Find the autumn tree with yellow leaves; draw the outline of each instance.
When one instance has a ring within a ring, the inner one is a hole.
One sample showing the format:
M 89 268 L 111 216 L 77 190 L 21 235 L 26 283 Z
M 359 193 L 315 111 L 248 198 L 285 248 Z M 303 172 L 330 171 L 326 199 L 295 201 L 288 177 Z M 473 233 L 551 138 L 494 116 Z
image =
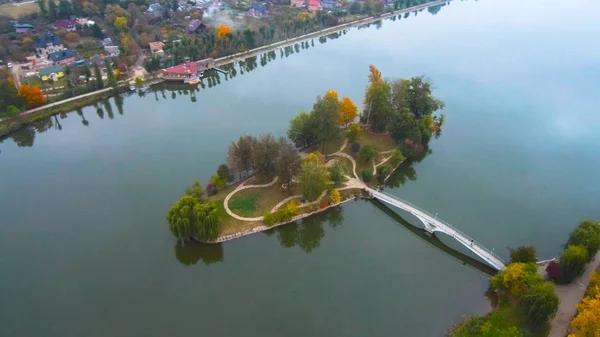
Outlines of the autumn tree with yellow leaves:
M 218 28 L 216 34 L 217 38 L 220 39 L 227 35 L 231 33 L 231 29 L 228 26 L 224 25 L 221 24 Z
M 356 119 L 357 115 L 357 107 L 349 97 L 343 97 L 340 103 L 340 114 L 339 125 L 346 126 L 351 123 Z
M 46 98 L 38 86 L 21 85 L 18 90 L 18 94 L 22 97 L 27 108 L 34 108 L 42 105 L 46 103 Z
M 597 271 L 592 275 L 586 297 L 583 298 L 581 303 L 577 305 L 577 314 L 571 322 L 571 325 L 574 331 L 567 336 L 572 337 L 600 336 L 600 272 Z

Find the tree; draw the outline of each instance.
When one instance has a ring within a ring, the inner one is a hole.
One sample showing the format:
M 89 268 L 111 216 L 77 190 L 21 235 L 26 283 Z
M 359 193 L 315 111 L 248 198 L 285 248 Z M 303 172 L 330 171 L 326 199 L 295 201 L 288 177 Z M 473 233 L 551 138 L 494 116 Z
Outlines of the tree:
M 92 33 L 92 37 L 93 36 L 98 39 L 102 39 L 104 36 L 104 34 L 102 30 L 98 24 L 96 23 L 94 23 L 91 28 Z
M 212 177 L 211 175 L 211 184 L 215 185 L 220 189 L 224 188 L 226 184 L 226 181 L 217 175 L 213 175 Z
M 409 108 L 404 108 L 392 115 L 391 122 L 389 128 L 391 136 L 396 142 L 396 143 L 400 144 L 407 140 L 411 140 L 421 142 L 421 130 L 418 123 L 413 114 L 411 114 Z
M 18 91 L 11 79 L 6 80 L 0 81 L 0 112 L 4 112 L 7 111 L 9 106 L 14 106 L 18 108 L 22 107 L 23 103 L 23 97 L 20 96 Z
M 314 200 L 327 188 L 327 184 L 329 181 L 329 173 L 323 161 L 319 160 L 314 160 L 309 157 L 303 161 L 298 176 L 298 183 L 305 198 L 309 200 Z M 317 154 L 318 157 L 321 154 Z
M 361 173 L 361 177 L 363 181 L 368 182 L 372 180 L 373 176 L 373 172 L 369 170 L 363 170 Z
M 47 16 L 48 14 L 48 13 L 46 5 L 46 0 L 37 0 L 36 2 L 38 5 L 43 16 Z
M 360 135 L 361 130 L 359 126 L 356 124 L 351 124 L 347 129 L 345 134 L 348 141 L 353 142 L 357 140 L 359 135 Z
M 232 180 L 232 176 L 229 168 L 226 164 L 222 164 L 218 167 L 217 172 L 217 174 L 222 180 L 226 182 L 230 182 Z
M 280 181 L 282 185 L 289 187 L 291 183 L 294 176 L 296 176 L 300 168 L 301 163 L 301 159 L 295 146 L 288 139 L 281 137 L 278 142 L 279 154 L 276 160 L 276 171 Z
M 240 137 L 237 142 L 233 142 L 230 146 L 228 150 L 228 164 L 233 173 L 237 174 L 239 177 L 243 177 L 250 173 L 253 167 L 253 158 L 252 153 L 255 140 L 252 136 L 246 135 Z
M 337 94 L 334 90 L 329 90 L 324 97 L 318 97 L 313 107 L 313 113 L 316 120 L 316 129 L 318 142 L 320 143 L 323 150 L 325 149 L 325 144 L 326 142 L 338 139 L 341 133 L 339 126 L 338 128 L 339 114 L 339 103 Z
M 577 314 L 571 322 L 571 326 L 577 330 L 573 333 L 569 334 L 569 337 L 579 337 L 596 336 L 600 335 L 600 320 L 598 319 L 600 316 L 600 296 L 597 295 L 593 297 L 589 296 L 582 299 L 581 303 L 577 305 Z
M 70 1 L 66 0 L 60 0 L 59 3 L 58 12 L 58 16 L 61 18 L 66 18 L 72 15 L 73 13 L 73 9 Z M 53 0 L 52 0 L 50 1 L 55 1 Z
M 199 181 L 194 181 L 192 185 L 186 189 L 185 194 L 193 197 L 201 201 L 204 199 L 204 193 L 205 193 Z
M 96 63 L 94 63 L 94 72 L 96 83 L 96 87 L 97 89 L 101 89 L 104 88 L 104 85 L 102 77 L 101 71 L 98 64 Z
M 46 103 L 46 98 L 38 86 L 21 85 L 18 90 L 19 96 L 21 96 L 27 108 L 34 108 L 42 105 Z
M 295 199 L 291 201 L 286 205 L 286 210 L 290 215 L 294 216 L 298 215 L 299 211 L 299 207 L 298 203 Z
M 579 276 L 584 272 L 586 263 L 588 262 L 588 252 L 584 246 L 573 245 L 575 246 L 570 246 L 560 255 L 559 261 L 562 273 L 565 281 L 569 283 Z
M 341 202 L 341 197 L 340 193 L 337 189 L 333 189 L 330 194 L 330 198 L 331 204 L 336 204 Z
M 271 134 L 264 134 L 259 136 L 257 140 L 253 143 L 252 158 L 254 172 L 258 177 L 265 181 L 270 181 L 276 174 L 276 162 L 279 155 L 279 148 L 278 143 Z
M 56 4 L 55 1 L 52 0 L 48 2 L 48 18 L 53 22 L 56 20 L 57 12 Z
M 328 167 L 330 178 L 333 183 L 334 187 L 339 185 L 340 184 L 344 181 L 344 169 L 341 163 L 340 162 L 336 162 L 336 163 Z
M 218 207 L 216 203 L 207 203 L 205 204 L 198 204 L 195 208 L 195 213 L 197 221 L 195 223 L 195 228 L 197 237 L 199 241 L 203 242 L 207 242 L 212 241 L 218 237 L 218 226 L 219 224 Z
M 580 222 L 580 224 L 572 231 L 566 244 L 566 246 L 573 245 L 579 245 L 585 247 L 588 253 L 588 259 L 592 259 L 597 253 L 600 246 L 600 224 L 594 220 L 588 219 Z
M 134 79 L 134 83 L 136 87 L 141 87 L 143 84 L 143 80 L 140 76 L 136 76 Z
M 543 279 L 537 272 L 537 266 L 532 263 L 511 263 L 502 271 L 493 276 L 490 280 L 492 287 L 497 290 L 501 289 L 505 289 L 511 294 L 519 297 L 527 292 L 530 288 L 532 286 L 538 283 L 543 283 Z
M 537 262 L 537 259 L 535 247 L 531 246 L 521 246 L 515 249 L 510 249 L 511 263 L 519 262 L 526 263 L 533 263 Z
M 357 108 L 350 98 L 346 97 L 343 97 L 340 103 L 340 113 L 339 111 L 340 116 L 339 125 L 346 126 L 351 123 L 356 119 L 357 115 Z
M 364 113 L 367 117 L 366 123 L 371 130 L 375 132 L 384 132 L 391 118 L 392 114 L 391 104 L 389 104 L 391 93 L 390 84 L 386 81 L 381 80 L 373 82 L 367 89 L 367 92 L 365 96 L 365 109 Z
M 376 148 L 372 145 L 368 144 L 361 147 L 359 155 L 360 157 L 364 162 L 368 162 L 370 161 L 374 158 L 377 153 Z
M 353 153 L 358 153 L 360 150 L 361 146 L 359 142 L 355 141 L 354 140 L 351 144 L 350 148 Z
M 217 37 L 217 39 L 221 39 L 225 37 L 226 35 L 231 33 L 231 29 L 227 26 L 221 24 L 217 29 L 216 35 Z
M 182 243 L 192 235 L 192 231 L 196 218 L 194 209 L 198 203 L 197 199 L 190 196 L 185 196 L 176 202 L 176 203 L 169 211 L 167 215 L 167 220 L 169 224 L 169 229 L 175 237 L 182 241 Z
M 127 18 L 125 17 L 117 17 L 114 22 L 114 25 L 117 30 L 122 31 L 126 30 L 127 28 L 127 23 L 128 25 Z
M 117 82 L 114 71 L 112 67 L 112 61 L 110 58 L 106 58 L 105 61 L 106 70 L 108 83 L 113 88 L 117 87 Z
M 390 162 L 392 166 L 396 166 L 400 164 L 401 162 L 405 160 L 405 158 L 402 152 L 398 150 L 393 150 L 391 154 Z
M 555 316 L 558 310 L 559 300 L 554 290 L 554 284 L 547 282 L 540 282 L 533 285 L 519 300 L 519 306 L 523 307 L 527 321 L 532 325 L 537 326 L 543 323 L 547 322 Z
M 317 122 L 316 118 L 313 114 L 309 114 L 302 112 L 292 119 L 290 123 L 290 127 L 288 131 L 288 136 L 292 141 L 296 147 L 300 148 L 304 148 L 310 146 L 314 144 L 318 141 L 318 137 L 316 127 Z
M 408 104 L 411 111 L 417 119 L 419 119 L 424 116 L 431 115 L 436 111 L 444 108 L 444 103 L 432 95 L 431 88 L 431 83 L 422 76 L 411 78 L 408 95 Z

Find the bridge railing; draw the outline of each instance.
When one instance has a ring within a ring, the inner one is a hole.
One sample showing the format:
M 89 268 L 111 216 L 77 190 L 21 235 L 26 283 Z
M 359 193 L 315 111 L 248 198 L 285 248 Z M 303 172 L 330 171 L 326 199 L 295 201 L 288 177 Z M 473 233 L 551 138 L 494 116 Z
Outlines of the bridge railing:
M 472 238 L 463 232 L 448 223 L 439 217 L 428 212 L 405 200 L 394 195 L 382 191 L 372 190 L 371 192 L 382 194 L 387 197 L 397 201 L 401 202 L 434 219 L 434 220 L 442 223 L 467 240 L 467 244 L 473 242 L 474 246 L 476 244 L 479 248 L 483 250 L 487 253 L 492 256 L 500 262 L 504 263 L 502 259 L 497 256 L 494 252 L 488 249 L 483 245 Z

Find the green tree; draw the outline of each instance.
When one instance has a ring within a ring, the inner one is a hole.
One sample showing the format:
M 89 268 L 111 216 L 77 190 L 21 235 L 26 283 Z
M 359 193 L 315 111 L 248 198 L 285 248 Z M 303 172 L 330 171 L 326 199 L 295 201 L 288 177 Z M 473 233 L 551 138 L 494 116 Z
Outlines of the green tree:
M 196 217 L 195 228 L 197 237 L 199 241 L 203 242 L 207 242 L 212 241 L 218 237 L 218 228 L 219 224 L 218 207 L 216 203 L 207 203 L 205 204 L 199 204 L 195 207 Z
M 561 255 L 559 259 L 560 268 L 564 278 L 567 283 L 569 283 L 579 276 L 584 272 L 586 263 L 588 262 L 588 253 L 587 249 L 583 246 L 574 245 L 572 246 L 568 246 L 565 250 Z
M 43 16 L 47 16 L 48 14 L 48 13 L 46 5 L 46 0 L 37 0 L 36 2 L 38 5 Z
M 104 88 L 104 85 L 102 77 L 101 71 L 97 63 L 94 63 L 94 72 L 96 83 L 96 89 L 100 89 Z
M 356 124 L 352 124 L 347 128 L 346 133 L 346 138 L 347 138 L 349 142 L 353 142 L 357 140 L 361 130 L 359 126 Z
M 361 146 L 359 142 L 355 141 L 354 140 L 351 144 L 350 148 L 353 153 L 358 153 L 360 150 Z
M 288 136 L 293 143 L 299 148 L 304 148 L 316 144 L 318 140 L 317 130 L 316 128 L 317 120 L 314 114 L 310 114 L 303 112 L 293 118 L 290 123 L 290 127 L 288 131 Z
M 167 215 L 167 220 L 169 224 L 169 228 L 174 236 L 183 242 L 191 236 L 193 232 L 193 227 L 196 221 L 195 208 L 199 203 L 196 199 L 190 196 L 185 196 L 176 202 L 176 203 L 169 211 Z
M 329 181 L 329 172 L 323 162 L 319 160 L 307 160 L 305 159 L 302 164 L 298 176 L 298 182 L 304 197 L 309 200 L 314 200 L 327 188 L 327 184 Z
M 413 115 L 408 108 L 403 108 L 400 110 L 393 114 L 389 128 L 392 138 L 399 144 L 403 143 L 406 140 L 412 140 L 416 141 L 421 142 L 421 130 L 417 121 Z
M 537 262 L 537 259 L 535 247 L 531 246 L 521 246 L 515 249 L 510 249 L 511 263 L 519 262 L 524 263 L 533 263 Z
M 396 166 L 406 159 L 405 158 L 401 151 L 397 150 L 393 150 L 391 154 L 390 162 L 392 166 Z
M 341 184 L 344 180 L 344 169 L 342 164 L 339 161 L 334 164 L 328 167 L 330 178 L 334 185 L 334 187 L 336 187 Z
M 73 14 L 73 10 L 71 2 L 67 0 L 60 0 L 59 3 L 58 12 L 58 16 L 61 18 L 66 18 L 72 15 Z M 55 0 L 51 0 L 51 2 L 53 1 Z
M 222 180 L 226 182 L 230 182 L 232 180 L 232 176 L 229 168 L 226 164 L 222 164 L 218 167 L 217 172 L 217 174 Z
M 415 118 L 419 119 L 424 116 L 431 115 L 436 111 L 444 108 L 444 103 L 432 95 L 431 88 L 431 83 L 422 76 L 411 78 L 408 95 L 408 102 L 410 110 L 415 116 Z
M 22 108 L 24 103 L 22 97 L 18 95 L 18 91 L 15 86 L 12 80 L 4 80 L 0 82 L 0 112 L 7 112 L 9 106 L 14 106 L 18 108 Z
M 338 123 L 340 119 L 340 105 L 336 91 L 329 90 L 324 97 L 318 97 L 313 107 L 313 113 L 316 119 L 316 128 L 318 140 L 324 152 L 325 146 L 327 142 L 339 139 L 341 132 Z
M 49 20 L 53 22 L 56 20 L 57 14 L 57 9 L 55 1 L 52 0 L 48 2 L 48 16 Z
M 537 272 L 537 266 L 532 263 L 511 263 L 502 271 L 493 276 L 490 280 L 492 287 L 497 290 L 502 289 L 506 290 L 511 294 L 519 297 L 525 293 L 534 285 L 538 283 L 542 283 L 544 280 Z
M 110 58 L 106 58 L 105 61 L 106 70 L 108 83 L 109 85 L 110 86 L 114 88 L 117 86 L 117 81 L 115 76 L 114 71 L 112 67 L 112 61 Z
M 600 223 L 590 219 L 582 220 L 579 225 L 572 231 L 566 244 L 566 246 L 575 245 L 579 245 L 585 247 L 588 253 L 588 259 L 591 260 L 595 256 L 598 251 L 600 247 Z
M 92 34 L 95 38 L 100 39 L 104 38 L 104 34 L 100 26 L 96 23 L 94 23 L 91 28 Z
M 376 148 L 372 145 L 368 144 L 361 147 L 359 155 L 361 159 L 365 162 L 369 162 L 370 161 L 374 158 L 377 153 Z
M 549 282 L 541 282 L 533 285 L 530 290 L 523 295 L 519 300 L 519 304 L 525 313 L 528 322 L 533 325 L 536 326 L 547 322 L 555 316 L 557 312 L 559 304 L 559 300 L 554 290 L 554 285 Z
M 202 200 L 204 199 L 205 192 L 202 187 L 202 186 L 199 181 L 194 181 L 192 185 L 186 189 L 185 194 L 193 197 L 201 201 Z
M 361 177 L 363 181 L 368 182 L 372 180 L 373 176 L 373 172 L 369 170 L 363 170 L 361 173 Z
M 289 187 L 292 182 L 292 180 L 297 174 L 300 168 L 301 164 L 301 159 L 295 146 L 290 141 L 285 138 L 281 137 L 278 142 L 279 142 L 279 154 L 276 161 L 276 165 L 277 175 L 281 184 Z
M 91 76 L 91 72 L 88 66 L 84 63 L 83 69 L 83 73 L 86 79 L 87 87 L 88 85 L 88 90 L 91 90 L 90 83 Z
M 226 181 L 217 175 L 212 175 L 211 178 L 211 183 L 221 189 L 225 187 Z

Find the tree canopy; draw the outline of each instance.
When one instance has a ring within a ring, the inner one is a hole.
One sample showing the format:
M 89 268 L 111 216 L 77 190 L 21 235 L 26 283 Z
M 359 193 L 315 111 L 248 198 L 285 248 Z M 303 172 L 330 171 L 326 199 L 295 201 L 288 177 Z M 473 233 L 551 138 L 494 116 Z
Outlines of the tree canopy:
M 329 179 L 329 172 L 320 154 L 313 154 L 315 156 L 304 159 L 298 175 L 298 182 L 304 197 L 309 200 L 315 200 L 322 192 L 326 190 Z

